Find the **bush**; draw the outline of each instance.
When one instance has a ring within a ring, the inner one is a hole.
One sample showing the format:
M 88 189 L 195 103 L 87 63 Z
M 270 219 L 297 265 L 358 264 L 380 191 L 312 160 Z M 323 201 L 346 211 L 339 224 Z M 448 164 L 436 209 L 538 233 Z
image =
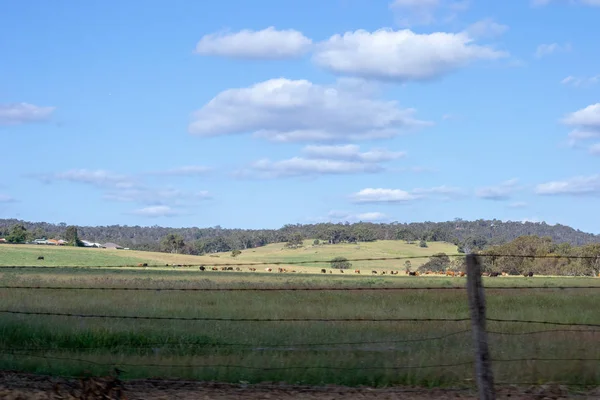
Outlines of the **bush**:
M 234 257 L 235 257 L 241 254 L 242 253 L 241 251 L 236 249 L 235 251 L 234 249 L 231 253 L 231 256 Z
M 316 246 L 320 245 L 320 241 L 317 239 L 315 239 L 313 243 L 314 246 Z
M 344 257 L 337 257 L 330 261 L 331 265 L 331 268 L 336 269 L 346 269 L 350 268 L 352 264 Z
M 421 240 L 419 244 L 420 247 L 423 248 L 427 248 L 428 246 L 425 240 Z

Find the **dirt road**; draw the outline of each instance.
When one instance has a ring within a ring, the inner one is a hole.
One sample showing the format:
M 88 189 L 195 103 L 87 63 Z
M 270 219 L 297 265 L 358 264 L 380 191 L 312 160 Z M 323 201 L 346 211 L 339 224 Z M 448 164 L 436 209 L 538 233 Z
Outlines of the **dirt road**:
M 81 381 L 10 372 L 0 372 L 0 399 L 14 400 L 79 399 L 102 399 L 157 400 L 178 399 L 187 400 L 198 399 L 207 400 L 244 399 L 248 400 L 269 399 L 333 400 L 342 399 L 381 400 L 404 399 L 424 400 L 439 399 L 477 399 L 477 393 L 472 390 L 432 389 L 424 389 L 404 387 L 382 388 L 352 388 L 337 386 L 314 387 L 272 384 L 251 385 L 159 380 L 135 380 L 122 383 L 111 378 L 100 378 Z M 498 388 L 497 399 L 523 400 L 528 399 L 544 400 L 549 399 L 600 399 L 600 387 L 581 393 L 568 392 L 565 388 L 559 386 L 519 387 Z M 82 394 L 87 392 L 87 397 Z

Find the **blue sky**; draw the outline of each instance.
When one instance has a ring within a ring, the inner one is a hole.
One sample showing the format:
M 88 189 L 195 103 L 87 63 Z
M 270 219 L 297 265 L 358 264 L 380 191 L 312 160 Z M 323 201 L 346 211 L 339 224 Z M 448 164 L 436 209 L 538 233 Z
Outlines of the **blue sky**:
M 288 223 L 355 221 L 400 222 L 489 218 L 563 223 L 588 232 L 600 233 L 600 213 L 596 212 L 600 185 L 600 63 L 598 48 L 600 4 L 598 0 L 469 1 L 459 0 L 254 0 L 191 1 L 101 2 L 19 0 L 4 3 L 0 19 L 0 137 L 2 173 L 0 177 L 0 217 L 85 225 L 213 226 L 274 229 Z

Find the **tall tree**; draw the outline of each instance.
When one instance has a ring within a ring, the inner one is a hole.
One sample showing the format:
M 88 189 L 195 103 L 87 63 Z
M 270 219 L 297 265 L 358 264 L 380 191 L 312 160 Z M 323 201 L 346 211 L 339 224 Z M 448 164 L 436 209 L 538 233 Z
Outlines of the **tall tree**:
M 183 238 L 178 234 L 170 233 L 163 238 L 161 242 L 161 246 L 163 250 L 171 253 L 177 253 L 186 246 Z
M 27 241 L 29 234 L 27 230 L 23 224 L 16 224 L 11 227 L 10 233 L 6 238 L 7 241 L 11 243 L 23 243 Z
M 78 237 L 78 232 L 77 227 L 70 225 L 72 226 L 67 226 L 65 232 L 65 239 L 69 244 L 71 246 L 77 246 L 79 247 L 84 245 Z

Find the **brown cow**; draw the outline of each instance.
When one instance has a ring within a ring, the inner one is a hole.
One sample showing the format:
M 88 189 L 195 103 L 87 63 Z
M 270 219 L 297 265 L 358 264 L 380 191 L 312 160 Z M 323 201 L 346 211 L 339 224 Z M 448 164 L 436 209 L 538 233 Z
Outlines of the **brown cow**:
M 354 273 L 359 274 L 360 274 L 360 270 L 356 269 L 354 272 Z
M 271 272 L 273 270 L 270 268 L 265 268 L 266 273 L 267 272 Z
M 321 273 L 326 273 L 326 269 L 321 269 Z
M 408 272 L 409 276 L 417 276 L 417 272 L 416 271 L 414 272 L 410 271 Z
M 250 267 L 249 266 L 249 270 L 253 272 L 256 271 L 256 268 Z

